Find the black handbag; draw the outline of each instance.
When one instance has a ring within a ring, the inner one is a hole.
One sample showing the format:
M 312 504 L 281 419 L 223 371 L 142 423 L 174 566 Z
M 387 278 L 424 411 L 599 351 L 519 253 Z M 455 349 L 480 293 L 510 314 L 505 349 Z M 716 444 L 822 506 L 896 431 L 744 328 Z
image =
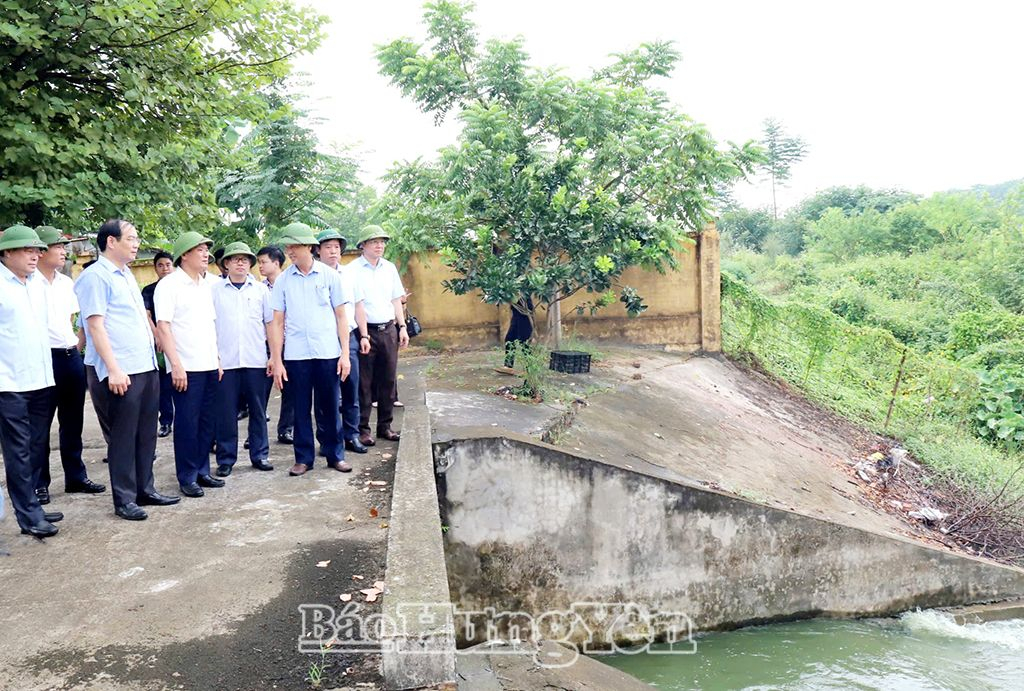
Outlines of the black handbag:
M 407 314 L 406 319 L 407 333 L 410 338 L 417 336 L 422 332 L 422 328 L 417 318 L 411 314 Z

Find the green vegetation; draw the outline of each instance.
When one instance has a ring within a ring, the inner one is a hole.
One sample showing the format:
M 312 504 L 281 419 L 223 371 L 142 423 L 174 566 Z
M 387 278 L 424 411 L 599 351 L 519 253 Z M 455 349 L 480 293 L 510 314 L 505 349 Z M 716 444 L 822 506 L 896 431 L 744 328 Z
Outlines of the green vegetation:
M 434 244 L 457 276 L 445 283 L 456 295 L 478 290 L 489 304 L 510 304 L 532 318 L 532 305 L 548 305 L 557 325 L 559 302 L 581 290 L 593 294 L 593 308 L 620 300 L 632 315 L 645 309 L 640 295 L 617 281 L 625 269 L 634 265 L 664 268 L 674 263 L 674 252 L 691 243 L 686 232 L 703 227 L 716 187 L 751 172 L 762 155 L 756 145 L 719 147 L 707 130 L 679 111 L 651 82 L 672 72 L 679 55 L 668 43 L 651 43 L 619 56 L 586 79 L 573 79 L 554 70 L 530 68 L 522 40 L 481 42 L 469 17 L 473 5 L 442 0 L 426 4 L 427 45 L 407 39 L 395 40 L 377 50 L 382 73 L 438 122 L 453 113 L 463 124 L 457 143 L 441 149 L 436 163 L 416 159 L 391 171 L 387 215 L 401 245 Z
M 958 482 L 983 490 L 1002 484 L 1021 463 L 1024 444 L 1024 186 L 1019 185 L 998 199 L 976 192 L 939 193 L 923 199 L 898 190 L 834 187 L 806 200 L 775 222 L 766 210 L 731 209 L 722 214 L 724 339 L 727 352 L 757 361 L 765 369 L 800 387 L 809 397 L 877 431 L 895 435 L 934 470 Z

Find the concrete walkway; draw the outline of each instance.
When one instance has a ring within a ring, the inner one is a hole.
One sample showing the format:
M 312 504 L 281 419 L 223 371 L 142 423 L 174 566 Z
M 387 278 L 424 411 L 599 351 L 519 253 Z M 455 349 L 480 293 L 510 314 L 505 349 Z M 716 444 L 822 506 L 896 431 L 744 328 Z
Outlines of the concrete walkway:
M 379 443 L 366 455 L 348 454 L 354 473 L 344 475 L 328 469 L 321 458 L 315 470 L 298 479 L 287 475 L 293 461 L 292 447 L 278 444 L 272 432 L 271 455 L 274 472 L 252 470 L 245 454 L 224 489 L 207 489 L 204 499 L 184 499 L 176 506 L 150 508 L 148 520 L 135 523 L 114 518 L 110 491 L 100 495 L 65 495 L 58 453 L 51 453 L 53 502 L 46 508 L 65 512 L 59 536 L 43 541 L 20 535 L 12 515 L 0 522 L 0 542 L 12 555 L 0 558 L 0 609 L 5 623 L 0 628 L 0 688 L 174 688 L 197 689 L 309 688 L 309 667 L 321 657 L 297 652 L 301 623 L 298 605 L 306 603 L 338 604 L 341 593 L 354 593 L 383 578 L 395 443 Z M 334 688 L 362 682 L 372 689 L 380 679 L 378 655 L 326 656 L 327 679 Z M 102 440 L 91 406 L 87 403 L 86 460 L 91 478 L 109 486 Z M 177 494 L 171 437 L 159 441 L 155 486 L 164 493 Z M 274 429 L 280 397 L 276 392 L 270 405 Z

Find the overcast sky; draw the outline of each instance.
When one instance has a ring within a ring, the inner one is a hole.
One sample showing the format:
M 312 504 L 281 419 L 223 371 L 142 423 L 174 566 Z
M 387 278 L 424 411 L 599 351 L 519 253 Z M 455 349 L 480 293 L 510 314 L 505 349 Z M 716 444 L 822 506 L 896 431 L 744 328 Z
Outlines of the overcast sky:
M 808 143 L 809 153 L 780 197 L 780 205 L 790 205 L 819 189 L 835 185 L 897 186 L 921 194 L 1024 177 L 1020 74 L 1024 55 L 1022 3 L 1003 1 L 920 2 L 903 0 L 846 2 L 766 2 L 625 0 L 618 2 L 563 0 L 478 0 L 474 16 L 482 39 L 524 37 L 532 65 L 562 67 L 570 75 L 583 76 L 608 62 L 607 54 L 628 50 L 647 40 L 672 40 L 683 57 L 673 77 L 660 83 L 682 110 L 707 126 L 718 141 L 758 139 L 762 120 L 773 116 Z M 323 45 L 315 54 L 301 58 L 295 66 L 308 75 L 306 108 L 323 121 L 316 126 L 323 143 L 354 146 L 370 182 L 399 160 L 428 156 L 455 138 L 455 122 L 437 127 L 378 72 L 373 46 L 404 36 L 423 40 L 422 3 L 417 0 L 382 0 L 376 3 L 304 0 L 331 19 Z M 768 205 L 770 196 L 764 186 L 739 191 L 748 205 Z

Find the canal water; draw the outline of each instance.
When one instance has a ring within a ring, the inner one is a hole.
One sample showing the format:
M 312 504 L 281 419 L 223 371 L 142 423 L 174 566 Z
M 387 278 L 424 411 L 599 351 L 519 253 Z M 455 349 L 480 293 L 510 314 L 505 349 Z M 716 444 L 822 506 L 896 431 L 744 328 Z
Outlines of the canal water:
M 598 659 L 661 689 L 671 690 L 764 689 L 879 689 L 884 691 L 950 689 L 977 691 L 984 689 L 1024 689 L 1024 620 L 958 625 L 948 613 L 921 610 L 890 619 L 851 620 L 815 620 L 742 629 L 732 632 L 707 634 L 696 638 L 696 652 L 685 655 L 622 654 Z

